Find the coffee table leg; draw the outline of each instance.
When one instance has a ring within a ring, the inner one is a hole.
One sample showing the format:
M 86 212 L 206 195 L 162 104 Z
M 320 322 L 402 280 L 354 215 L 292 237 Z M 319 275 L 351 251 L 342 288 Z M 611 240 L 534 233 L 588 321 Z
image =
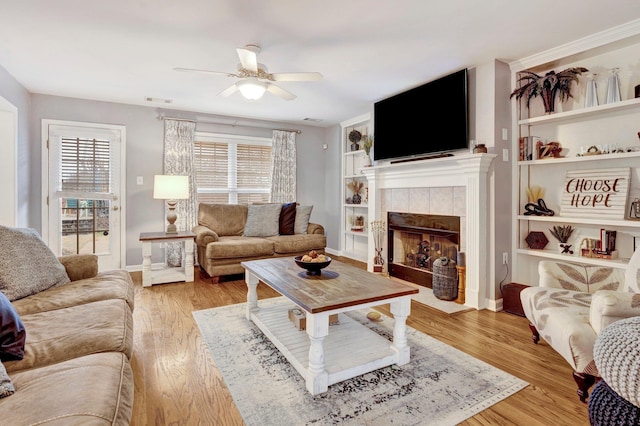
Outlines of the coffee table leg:
M 323 313 L 317 314 L 306 314 L 306 330 L 310 340 L 308 374 L 306 378 L 306 388 L 313 396 L 328 391 L 328 375 L 325 369 L 323 340 L 328 333 L 328 324 L 329 320 L 328 315 Z
M 257 276 L 250 272 L 251 271 L 245 270 L 245 280 L 247 284 L 248 289 L 247 298 L 247 305 L 246 318 L 251 321 L 251 313 L 259 310 L 257 302 L 257 287 L 259 280 Z
M 410 313 L 411 301 L 410 295 L 397 299 L 390 303 L 390 308 L 391 312 L 394 316 L 394 320 L 393 343 L 390 347 L 398 353 L 398 358 L 397 365 L 403 365 L 408 363 L 410 358 L 410 348 L 407 344 L 406 328 L 406 320 Z

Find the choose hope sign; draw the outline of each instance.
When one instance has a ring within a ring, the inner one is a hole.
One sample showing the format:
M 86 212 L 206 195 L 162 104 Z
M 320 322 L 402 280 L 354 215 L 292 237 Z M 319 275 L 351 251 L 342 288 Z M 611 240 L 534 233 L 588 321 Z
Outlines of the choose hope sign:
M 614 168 L 612 169 L 602 169 L 567 171 L 562 197 L 561 208 L 561 215 L 573 217 L 601 217 L 611 219 L 624 219 L 628 194 L 630 177 L 630 168 Z

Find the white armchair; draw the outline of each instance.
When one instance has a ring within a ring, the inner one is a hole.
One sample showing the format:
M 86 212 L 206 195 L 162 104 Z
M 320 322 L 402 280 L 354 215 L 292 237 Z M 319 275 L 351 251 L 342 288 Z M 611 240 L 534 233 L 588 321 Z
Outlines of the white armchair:
M 529 321 L 534 343 L 539 343 L 540 336 L 569 363 L 574 370 L 573 376 L 578 386 L 577 394 L 584 403 L 587 398 L 589 389 L 599 375 L 594 361 L 593 350 L 596 339 L 601 330 L 611 323 L 621 319 L 640 315 L 640 249 L 631 258 L 626 273 L 621 269 L 556 261 L 543 261 L 539 263 L 540 286 L 526 288 L 521 293 L 521 299 L 525 315 Z

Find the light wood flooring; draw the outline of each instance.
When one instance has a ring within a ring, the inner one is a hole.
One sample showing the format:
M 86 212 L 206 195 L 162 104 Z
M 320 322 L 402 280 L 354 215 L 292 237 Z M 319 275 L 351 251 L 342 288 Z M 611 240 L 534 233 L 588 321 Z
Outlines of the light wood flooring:
M 141 287 L 141 272 L 131 273 L 136 285 L 134 320 L 134 354 L 132 360 L 135 383 L 135 396 L 132 425 L 243 425 L 241 417 L 192 316 L 192 311 L 246 302 L 246 287 L 242 277 L 216 284 L 200 279 L 197 270 L 195 282 L 158 285 L 147 288 Z M 569 365 L 543 341 L 536 345 L 532 343 L 526 319 L 507 313 L 475 310 L 449 315 L 412 301 L 412 311 L 407 324 L 467 353 L 527 381 L 530 385 L 519 392 L 465 421 L 462 425 L 589 425 L 587 406 L 579 401 Z M 259 299 L 279 295 L 261 282 L 258 287 Z M 387 305 L 380 309 L 390 315 Z

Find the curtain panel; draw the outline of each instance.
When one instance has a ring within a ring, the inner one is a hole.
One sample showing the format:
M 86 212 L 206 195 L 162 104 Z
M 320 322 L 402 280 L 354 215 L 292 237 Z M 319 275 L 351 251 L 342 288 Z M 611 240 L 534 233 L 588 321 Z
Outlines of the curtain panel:
M 287 203 L 296 201 L 296 133 L 288 131 L 274 130 L 272 142 L 272 158 L 271 162 L 272 178 L 270 197 L 270 202 L 275 203 Z
M 177 200 L 176 211 L 177 217 L 176 224 L 178 231 L 190 231 L 197 223 L 197 199 L 194 170 L 194 140 L 196 123 L 191 121 L 164 119 L 164 175 L 184 175 L 189 176 L 189 199 Z M 179 241 L 166 244 L 165 255 L 166 266 L 182 266 L 182 245 Z M 165 202 L 165 215 L 169 211 Z

